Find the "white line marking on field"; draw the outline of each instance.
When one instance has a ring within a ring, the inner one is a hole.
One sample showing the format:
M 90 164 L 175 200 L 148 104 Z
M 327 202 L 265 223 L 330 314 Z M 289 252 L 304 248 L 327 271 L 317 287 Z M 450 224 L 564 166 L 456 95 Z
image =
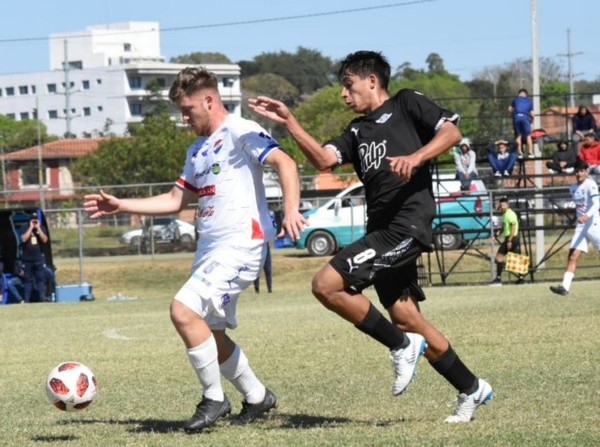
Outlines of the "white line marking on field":
M 108 329 L 104 331 L 103 332 L 103 336 L 110 339 L 117 340 L 132 340 L 133 338 L 120 334 L 116 329 Z

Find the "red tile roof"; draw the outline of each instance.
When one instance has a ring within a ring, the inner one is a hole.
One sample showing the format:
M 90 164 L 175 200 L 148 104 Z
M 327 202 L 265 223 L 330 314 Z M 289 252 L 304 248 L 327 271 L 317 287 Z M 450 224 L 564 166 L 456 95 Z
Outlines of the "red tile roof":
M 100 142 L 109 138 L 90 138 L 88 139 L 62 139 L 47 143 L 42 145 L 42 159 L 69 159 L 81 157 L 97 149 Z M 38 145 L 13 152 L 5 155 L 3 159 L 8 160 L 38 160 Z

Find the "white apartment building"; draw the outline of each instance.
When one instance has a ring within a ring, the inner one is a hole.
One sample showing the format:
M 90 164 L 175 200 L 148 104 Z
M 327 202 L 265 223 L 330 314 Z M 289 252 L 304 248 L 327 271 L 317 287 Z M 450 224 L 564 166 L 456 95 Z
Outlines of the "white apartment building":
M 0 75 L 0 113 L 18 121 L 39 118 L 47 127 L 49 134 L 62 137 L 69 133 L 79 137 L 99 136 L 112 134 L 120 136 L 125 134 L 129 123 L 140 122 L 145 114 L 148 96 L 146 87 L 151 80 L 155 80 L 162 88 L 162 94 L 168 101 L 168 91 L 175 76 L 186 65 L 165 63 L 160 53 L 160 41 L 159 26 L 158 22 L 128 22 L 122 23 L 89 26 L 85 31 L 50 35 L 50 72 L 24 73 Z M 219 89 L 224 103 L 231 113 L 241 114 L 240 66 L 233 64 L 211 64 L 204 66 L 219 78 Z M 171 106 L 171 112 L 175 119 L 180 119 L 178 111 Z

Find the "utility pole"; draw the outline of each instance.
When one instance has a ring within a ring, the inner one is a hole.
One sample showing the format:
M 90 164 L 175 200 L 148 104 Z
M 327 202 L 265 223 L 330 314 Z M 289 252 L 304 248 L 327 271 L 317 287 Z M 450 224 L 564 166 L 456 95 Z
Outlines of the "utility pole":
M 70 66 L 68 56 L 68 42 L 65 38 L 64 43 L 64 60 L 63 65 L 64 69 L 65 89 L 65 100 L 66 122 L 66 135 L 69 139 L 71 135 L 71 118 L 70 95 L 70 87 L 69 74 Z
M 38 169 L 39 198 L 40 202 L 40 206 L 43 211 L 46 207 L 45 200 L 45 191 L 44 174 L 44 170 L 42 152 L 41 132 L 40 121 L 41 120 L 37 119 L 37 124 L 36 128 L 37 134 L 37 147 Z M 39 119 L 39 99 L 36 95 L 36 111 Z
M 571 50 L 571 30 L 567 29 L 567 54 L 559 54 L 557 55 L 567 57 L 568 69 L 569 91 L 569 107 L 573 108 L 575 107 L 574 86 L 574 76 L 572 65 L 572 60 L 574 56 L 579 55 L 584 53 L 580 52 L 573 53 Z

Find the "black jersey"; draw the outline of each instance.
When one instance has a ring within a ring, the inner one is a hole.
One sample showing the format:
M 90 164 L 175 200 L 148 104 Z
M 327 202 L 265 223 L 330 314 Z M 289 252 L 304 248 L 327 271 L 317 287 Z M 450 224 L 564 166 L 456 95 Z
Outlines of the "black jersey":
M 407 184 L 403 184 L 396 174 L 391 171 L 387 157 L 407 155 L 414 153 L 430 141 L 445 121 L 457 123 L 459 119 L 458 114 L 442 109 L 418 91 L 403 89 L 385 102 L 377 109 L 352 121 L 340 136 L 326 143 L 334 148 L 337 154 L 339 164 L 352 163 L 358 176 L 365 186 L 368 219 L 367 232 L 392 225 L 405 234 L 413 236 L 428 248 L 432 242 L 431 222 L 435 212 L 431 175 L 428 162 L 420 167 Z

